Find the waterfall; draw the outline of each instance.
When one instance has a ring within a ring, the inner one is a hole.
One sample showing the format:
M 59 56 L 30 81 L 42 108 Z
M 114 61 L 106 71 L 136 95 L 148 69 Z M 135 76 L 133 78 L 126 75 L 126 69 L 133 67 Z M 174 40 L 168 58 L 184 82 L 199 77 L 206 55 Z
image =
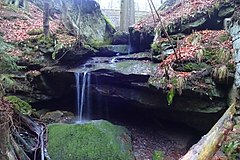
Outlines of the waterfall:
M 129 34 L 128 41 L 128 54 L 131 54 L 133 50 L 132 48 L 130 35 Z
M 77 114 L 79 117 L 80 113 L 80 81 L 79 83 L 80 79 L 80 73 L 73 73 L 75 74 L 76 86 L 76 91 L 77 95 L 76 93 L 77 105 Z
M 110 62 L 112 64 L 116 62 L 117 61 L 117 57 L 115 57 L 111 59 Z
M 81 74 L 82 73 L 75 73 L 76 85 L 76 89 L 77 111 L 78 120 L 77 121 L 81 123 L 85 119 L 90 119 L 91 109 L 90 98 L 92 97 L 90 96 L 91 90 L 91 74 L 86 71 Z M 80 83 L 81 81 L 81 85 Z
M 90 72 L 88 73 L 87 74 L 87 93 L 86 97 L 87 95 L 86 99 L 87 103 L 85 104 L 87 104 L 86 111 L 87 115 L 86 113 L 86 118 L 90 120 L 91 118 L 91 94 L 90 96 L 91 92 L 91 76 Z

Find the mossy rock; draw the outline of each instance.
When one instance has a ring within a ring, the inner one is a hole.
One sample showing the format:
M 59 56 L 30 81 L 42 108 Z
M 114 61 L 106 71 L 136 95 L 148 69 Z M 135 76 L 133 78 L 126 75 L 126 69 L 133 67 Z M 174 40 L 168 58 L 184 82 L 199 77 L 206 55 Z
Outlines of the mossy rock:
M 13 105 L 14 109 L 25 115 L 31 116 L 30 115 L 32 114 L 33 110 L 31 105 L 26 102 L 15 96 L 10 96 L 6 97 L 7 102 L 8 101 Z
M 29 35 L 39 35 L 43 34 L 43 29 L 41 28 L 37 28 L 39 29 L 33 29 L 28 32 Z
M 122 127 L 114 125 L 108 122 L 103 120 L 93 121 L 83 124 L 54 124 L 48 126 L 48 152 L 52 160 L 105 160 L 134 160 L 134 155 L 133 157 L 132 150 L 131 139 L 126 129 Z
M 90 46 L 96 49 L 98 49 L 102 47 L 102 46 L 109 45 L 111 44 L 111 40 L 110 39 L 102 40 L 93 39 L 93 41 L 92 39 L 90 43 L 89 44 Z

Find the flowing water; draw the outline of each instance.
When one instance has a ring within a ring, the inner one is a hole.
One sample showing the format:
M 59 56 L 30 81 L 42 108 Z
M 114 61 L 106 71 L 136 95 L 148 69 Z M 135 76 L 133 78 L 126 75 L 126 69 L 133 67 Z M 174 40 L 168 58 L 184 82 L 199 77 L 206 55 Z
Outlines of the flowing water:
M 75 72 L 76 88 L 77 110 L 77 115 L 78 117 L 77 122 L 83 123 L 83 120 L 87 120 L 91 118 L 91 104 L 90 100 L 91 98 L 90 94 L 91 90 L 91 76 L 90 72 L 85 71 L 82 73 Z

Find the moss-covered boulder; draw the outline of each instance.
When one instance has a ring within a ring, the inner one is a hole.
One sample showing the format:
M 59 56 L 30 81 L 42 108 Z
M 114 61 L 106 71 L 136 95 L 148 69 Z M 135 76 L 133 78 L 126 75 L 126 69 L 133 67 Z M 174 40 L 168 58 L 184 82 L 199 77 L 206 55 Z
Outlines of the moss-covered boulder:
M 132 153 L 131 139 L 126 129 L 122 127 L 114 125 L 108 122 L 103 120 L 93 121 L 88 123 L 82 124 L 56 124 L 48 126 L 48 145 L 47 149 L 52 160 L 59 160 L 57 159 L 66 160 L 134 160 L 134 157 Z
M 114 27 L 111 23 L 107 17 L 102 14 L 99 4 L 95 1 L 91 1 L 85 0 L 82 1 L 76 0 L 72 2 L 72 3 L 68 1 L 64 1 L 64 4 L 60 7 L 62 7 L 62 20 L 63 24 L 68 31 L 72 34 L 78 36 L 78 38 L 80 34 L 81 39 L 84 39 L 87 43 L 92 45 L 92 46 L 96 45 L 96 41 L 98 44 L 105 43 L 111 43 L 112 39 L 112 36 L 115 31 Z

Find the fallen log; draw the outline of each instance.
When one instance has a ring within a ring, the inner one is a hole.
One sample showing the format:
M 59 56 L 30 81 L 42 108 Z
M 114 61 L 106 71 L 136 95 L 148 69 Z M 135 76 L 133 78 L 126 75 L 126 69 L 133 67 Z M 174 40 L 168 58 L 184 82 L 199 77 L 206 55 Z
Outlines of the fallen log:
M 236 111 L 236 105 L 234 102 L 227 110 L 224 114 L 212 128 L 205 136 L 203 136 L 199 142 L 191 147 L 190 150 L 179 160 L 210 160 L 214 155 L 221 145 L 221 144 L 229 131 L 231 130 L 233 126 L 233 122 L 232 120 L 234 115 Z

